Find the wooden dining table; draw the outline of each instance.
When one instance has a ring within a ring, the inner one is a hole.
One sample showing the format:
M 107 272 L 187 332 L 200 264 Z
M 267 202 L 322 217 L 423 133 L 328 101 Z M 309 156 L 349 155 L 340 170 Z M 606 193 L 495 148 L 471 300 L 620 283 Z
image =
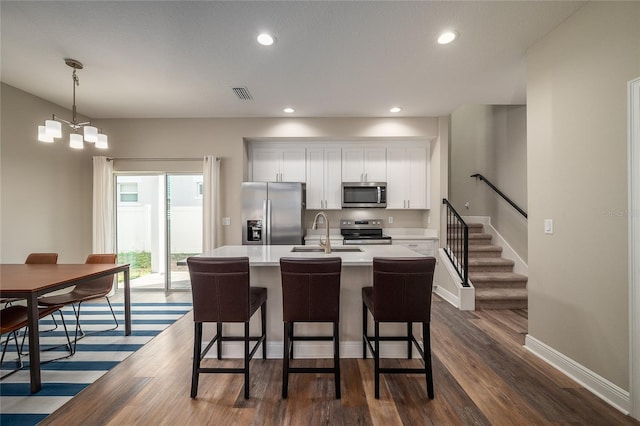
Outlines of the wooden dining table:
M 38 297 L 44 294 L 76 285 L 80 286 L 84 283 L 94 279 L 110 275 L 115 275 L 122 272 L 124 276 L 125 335 L 131 335 L 131 313 L 129 264 L 0 264 L 0 297 L 7 298 L 22 298 L 26 299 L 28 311 L 29 349 L 29 361 L 31 393 L 37 393 L 42 387 L 40 365 L 40 357 L 38 301 Z

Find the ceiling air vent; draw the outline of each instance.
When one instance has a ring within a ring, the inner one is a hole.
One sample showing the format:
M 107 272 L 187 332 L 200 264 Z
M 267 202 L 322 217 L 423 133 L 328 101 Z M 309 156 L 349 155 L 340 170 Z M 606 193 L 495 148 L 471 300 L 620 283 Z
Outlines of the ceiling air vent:
M 246 87 L 236 87 L 232 88 L 233 91 L 240 100 L 252 100 L 253 98 L 252 96 Z

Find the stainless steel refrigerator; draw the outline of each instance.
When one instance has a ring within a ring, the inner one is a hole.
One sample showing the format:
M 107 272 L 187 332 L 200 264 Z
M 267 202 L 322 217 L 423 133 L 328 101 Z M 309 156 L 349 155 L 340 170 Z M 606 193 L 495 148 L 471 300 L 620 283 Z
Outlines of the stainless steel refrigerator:
M 242 237 L 243 245 L 300 245 L 304 243 L 304 220 L 305 198 L 305 184 L 297 182 L 243 182 L 241 186 L 242 196 Z

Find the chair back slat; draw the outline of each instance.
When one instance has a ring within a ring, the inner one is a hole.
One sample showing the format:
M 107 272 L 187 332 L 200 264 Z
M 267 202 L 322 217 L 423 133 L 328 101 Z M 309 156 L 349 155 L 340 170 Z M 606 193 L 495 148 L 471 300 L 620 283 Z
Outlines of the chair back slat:
M 228 257 L 220 258 L 191 257 L 187 259 L 192 289 L 194 322 L 244 322 L 250 320 L 250 290 L 249 261 L 248 257 Z

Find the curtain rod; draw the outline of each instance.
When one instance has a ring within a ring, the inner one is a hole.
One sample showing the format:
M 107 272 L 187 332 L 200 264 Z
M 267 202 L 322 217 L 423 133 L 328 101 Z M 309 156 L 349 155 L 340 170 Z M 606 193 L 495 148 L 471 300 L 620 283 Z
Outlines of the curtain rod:
M 173 158 L 109 158 L 108 156 L 107 161 L 165 161 L 202 161 L 205 157 L 195 157 Z M 220 161 L 220 157 L 215 157 L 215 161 Z

